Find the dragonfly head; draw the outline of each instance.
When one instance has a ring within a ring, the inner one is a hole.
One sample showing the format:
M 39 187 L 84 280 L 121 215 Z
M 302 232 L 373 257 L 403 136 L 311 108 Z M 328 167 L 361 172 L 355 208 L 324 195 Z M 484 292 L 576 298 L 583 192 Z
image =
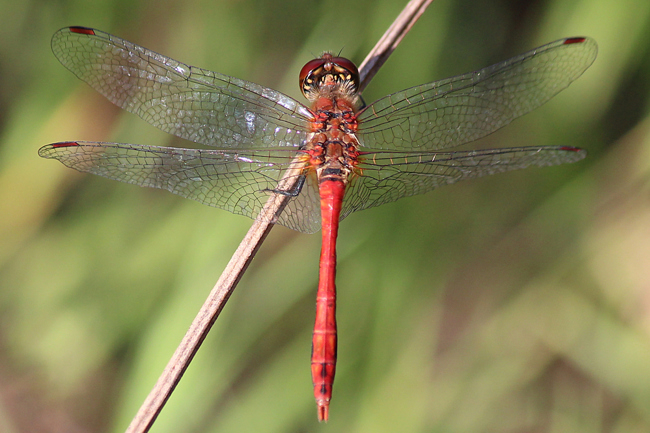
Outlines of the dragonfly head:
M 311 101 L 317 99 L 323 91 L 330 91 L 333 89 L 340 91 L 350 96 L 356 95 L 359 87 L 359 73 L 357 68 L 352 61 L 342 57 L 335 57 L 330 53 L 325 52 L 320 58 L 309 61 L 302 69 L 299 76 L 301 90 L 304 96 Z

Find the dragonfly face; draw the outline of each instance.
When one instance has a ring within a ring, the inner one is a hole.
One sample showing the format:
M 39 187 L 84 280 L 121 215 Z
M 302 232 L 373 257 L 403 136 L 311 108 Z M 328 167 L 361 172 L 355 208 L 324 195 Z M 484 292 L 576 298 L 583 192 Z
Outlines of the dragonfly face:
M 319 420 L 327 420 L 336 363 L 335 279 L 337 223 L 348 214 L 467 179 L 534 166 L 547 166 L 579 161 L 587 152 L 570 146 L 528 147 L 457 151 L 448 151 L 453 147 L 478 140 L 549 100 L 581 75 L 595 61 L 597 44 L 589 38 L 565 38 L 477 71 L 395 92 L 360 109 L 359 74 L 352 61 L 328 53 L 305 64 L 299 75 L 301 90 L 311 103 L 309 107 L 277 91 L 253 83 L 181 63 L 104 32 L 82 27 L 72 27 L 59 30 L 52 38 L 52 51 L 65 67 L 116 104 L 162 130 L 213 148 L 203 149 L 183 149 L 132 144 L 71 141 L 46 145 L 39 150 L 40 157 L 57 159 L 71 168 L 138 185 L 166 189 L 181 196 L 256 219 L 271 194 L 287 194 L 278 185 L 286 180 L 289 172 L 300 186 L 276 222 L 309 234 L 322 227 L 323 238 L 312 348 L 312 373 Z
M 338 57 L 334 57 L 329 53 L 324 53 L 322 57 L 308 62 L 301 70 L 299 76 L 300 87 L 303 94 L 307 99 L 313 102 L 326 87 L 337 88 L 351 96 L 357 93 L 359 86 L 359 73 L 355 64 L 346 58 Z

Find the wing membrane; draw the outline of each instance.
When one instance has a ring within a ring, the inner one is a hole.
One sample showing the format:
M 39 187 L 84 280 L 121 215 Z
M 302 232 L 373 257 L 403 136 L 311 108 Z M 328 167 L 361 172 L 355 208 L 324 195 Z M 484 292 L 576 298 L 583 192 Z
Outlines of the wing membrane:
M 597 44 L 590 38 L 571 38 L 556 41 L 492 66 L 467 74 L 422 85 L 389 95 L 371 104 L 358 114 L 360 125 L 358 134 L 363 146 L 374 149 L 419 150 L 438 150 L 453 147 L 479 139 L 499 129 L 518 117 L 542 105 L 580 76 L 594 62 L 597 52 Z
M 353 212 L 395 201 L 401 198 L 424 193 L 440 187 L 466 179 L 475 178 L 535 166 L 549 166 L 579 161 L 586 156 L 586 151 L 576 148 L 543 146 L 545 147 L 527 147 L 431 153 L 397 152 L 375 152 L 364 155 L 359 167 L 364 175 L 354 177 L 350 183 L 344 199 L 342 218 Z
M 137 185 L 165 189 L 181 196 L 255 219 L 271 195 L 278 193 L 278 185 L 310 133 L 311 110 L 288 96 L 255 84 L 181 63 L 114 36 L 92 29 L 72 27 L 59 30 L 52 39 L 52 49 L 62 64 L 113 102 L 165 131 L 195 142 L 220 147 L 216 149 L 186 149 L 114 143 L 72 142 L 50 144 L 38 150 L 40 156 L 59 160 L 68 167 Z M 546 102 L 580 76 L 595 60 L 597 44 L 589 38 L 572 38 L 557 41 L 508 60 L 472 73 L 411 88 L 382 98 L 358 113 L 358 134 L 362 147 L 372 151 L 362 152 L 357 173 L 352 176 L 345 194 L 341 219 L 354 211 L 376 206 L 462 180 L 534 166 L 545 166 L 573 162 L 584 158 L 586 151 L 569 147 L 527 147 L 449 152 L 438 151 L 479 139 Z M 305 182 L 298 194 L 293 195 L 277 222 L 291 229 L 311 233 L 320 229 L 320 201 L 315 173 L 308 167 L 309 157 L 305 154 Z
M 72 27 L 62 29 L 55 33 L 51 43 L 53 52 L 59 61 L 79 78 L 101 93 L 112 102 L 164 131 L 195 142 L 220 147 L 276 147 L 299 146 L 304 142 L 307 132 L 306 125 L 312 113 L 299 102 L 279 92 L 253 83 L 184 64 L 112 35 L 93 29 Z
M 70 168 L 141 186 L 165 189 L 175 194 L 195 200 L 201 203 L 255 219 L 284 174 L 297 151 L 290 149 L 279 149 L 244 151 L 187 149 L 115 143 L 71 142 L 46 145 L 39 150 L 40 157 L 58 160 Z M 312 176 L 308 178 L 299 195 L 292 198 L 279 218 L 278 223 L 292 229 L 312 234 L 320 228 L 320 204 L 317 187 Z

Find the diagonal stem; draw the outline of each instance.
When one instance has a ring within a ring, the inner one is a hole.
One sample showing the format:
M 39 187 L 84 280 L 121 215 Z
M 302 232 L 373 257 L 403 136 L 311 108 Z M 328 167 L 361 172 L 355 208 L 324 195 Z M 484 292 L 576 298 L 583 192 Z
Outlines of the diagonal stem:
M 178 383 L 242 276 L 277 219 L 292 197 L 281 194 L 272 194 L 237 249 L 180 343 L 152 390 L 147 397 L 126 431 L 128 433 L 147 432 L 150 428 Z M 290 167 L 278 184 L 278 190 L 293 190 L 299 181 L 305 163 L 298 155 L 292 162 Z
M 179 381 L 246 270 L 279 216 L 292 197 L 281 194 L 272 194 L 257 218 L 237 249 L 203 305 L 153 388 L 145 400 L 127 429 L 125 433 L 143 433 L 149 430 Z M 433 0 L 411 0 L 378 43 L 369 54 L 360 67 L 361 89 L 365 87 L 419 17 Z M 298 155 L 292 162 L 289 168 L 279 183 L 277 189 L 286 191 L 294 190 L 305 167 L 305 161 Z
M 382 66 L 385 62 L 429 5 L 434 1 L 432 0 L 412 0 L 406 6 L 388 29 L 369 53 L 359 67 L 360 75 L 360 87 L 359 91 L 362 92 L 370 81 Z

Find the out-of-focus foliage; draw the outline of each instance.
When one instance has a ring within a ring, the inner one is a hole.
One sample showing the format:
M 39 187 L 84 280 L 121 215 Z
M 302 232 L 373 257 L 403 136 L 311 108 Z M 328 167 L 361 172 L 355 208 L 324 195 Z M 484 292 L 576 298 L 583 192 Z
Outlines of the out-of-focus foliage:
M 339 365 L 329 426 L 317 426 L 309 369 L 309 352 L 320 238 L 276 228 L 267 240 L 152 430 L 156 432 L 281 432 L 326 430 L 352 432 L 625 432 L 650 431 L 650 121 L 647 107 L 650 89 L 650 3 L 646 0 L 569 0 L 542 2 L 439 0 L 432 5 L 363 94 L 367 101 L 414 85 L 486 66 L 561 37 L 587 35 L 599 42 L 599 57 L 583 77 L 548 104 L 481 142 L 479 146 L 566 145 L 587 148 L 590 156 L 578 164 L 510 173 L 455 185 L 351 216 L 342 224 L 339 257 Z M 395 1 L 134 1 L 112 0 L 37 2 L 2 2 L 0 37 L 0 432 L 124 432 L 248 227 L 251 221 L 156 190 L 145 189 L 80 174 L 36 155 L 40 145 L 65 140 L 121 141 L 157 145 L 188 145 L 113 107 L 63 68 L 50 52 L 49 39 L 58 28 L 70 25 L 94 26 L 185 62 L 266 85 L 298 97 L 297 73 L 304 62 L 328 49 L 360 61 L 404 5 Z

